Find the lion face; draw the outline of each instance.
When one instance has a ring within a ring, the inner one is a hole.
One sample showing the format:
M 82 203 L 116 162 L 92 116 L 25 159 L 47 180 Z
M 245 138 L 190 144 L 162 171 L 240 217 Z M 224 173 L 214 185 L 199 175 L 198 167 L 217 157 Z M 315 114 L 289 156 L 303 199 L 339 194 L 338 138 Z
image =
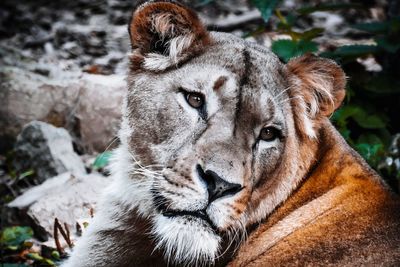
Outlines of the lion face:
M 246 233 L 246 228 L 265 219 L 274 208 L 287 198 L 304 176 L 307 168 L 313 161 L 317 123 L 323 109 L 329 115 L 337 106 L 344 94 L 332 94 L 335 77 L 329 78 L 329 68 L 338 66 L 331 63 L 320 78 L 315 72 L 303 73 L 301 65 L 315 65 L 316 58 L 310 57 L 284 65 L 268 50 L 227 34 L 206 32 L 194 14 L 182 6 L 168 2 L 158 2 L 143 5 L 134 13 L 130 29 L 133 51 L 131 58 L 132 65 L 129 78 L 129 86 L 121 138 L 132 160 L 126 168 L 132 169 L 129 178 L 135 186 L 132 194 L 137 194 L 140 213 L 152 220 L 152 232 L 159 248 L 164 250 L 166 257 L 173 262 L 191 264 L 202 262 L 212 263 L 234 242 L 240 243 Z M 318 91 L 318 86 L 322 81 L 324 88 Z M 154 35 L 160 38 L 154 42 Z

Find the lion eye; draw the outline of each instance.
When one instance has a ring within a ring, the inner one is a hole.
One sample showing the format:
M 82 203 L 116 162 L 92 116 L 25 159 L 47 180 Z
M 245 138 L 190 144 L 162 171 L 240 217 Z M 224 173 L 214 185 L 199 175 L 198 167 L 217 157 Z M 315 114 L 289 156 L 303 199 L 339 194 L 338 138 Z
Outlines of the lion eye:
M 204 96 L 202 94 L 196 93 L 187 93 L 186 96 L 186 100 L 190 106 L 197 109 L 201 108 L 204 104 Z
M 280 134 L 279 130 L 273 127 L 266 127 L 261 130 L 259 138 L 264 141 L 272 141 L 279 137 L 280 135 Z

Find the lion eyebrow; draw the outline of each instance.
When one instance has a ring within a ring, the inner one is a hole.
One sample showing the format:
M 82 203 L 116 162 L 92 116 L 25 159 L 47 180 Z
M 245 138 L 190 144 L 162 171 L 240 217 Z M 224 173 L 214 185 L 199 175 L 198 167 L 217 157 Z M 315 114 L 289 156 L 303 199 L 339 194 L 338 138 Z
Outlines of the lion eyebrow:
M 226 76 L 222 76 L 218 78 L 215 82 L 213 88 L 213 90 L 217 91 L 218 90 L 224 85 L 228 78 Z

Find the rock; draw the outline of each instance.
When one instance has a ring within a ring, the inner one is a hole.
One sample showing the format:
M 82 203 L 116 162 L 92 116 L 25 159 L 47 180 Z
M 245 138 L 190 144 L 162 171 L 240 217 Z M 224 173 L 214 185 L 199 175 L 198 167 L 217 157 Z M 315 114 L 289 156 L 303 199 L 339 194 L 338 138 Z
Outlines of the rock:
M 95 57 L 103 56 L 107 54 L 106 43 L 107 33 L 104 26 L 108 24 L 106 16 L 100 15 L 92 16 L 91 15 L 89 25 L 71 24 L 67 25 L 63 23 L 57 23 L 54 27 L 54 43 L 56 47 L 61 47 L 64 51 L 65 49 L 70 50 L 70 45 L 64 46 L 69 43 L 75 42 L 79 44 L 79 51 L 82 55 L 84 51 L 86 54 Z M 75 56 L 80 56 L 75 54 L 78 50 L 76 47 L 73 52 Z
M 97 201 L 102 190 L 112 181 L 108 178 L 96 173 L 88 174 L 74 174 L 67 172 L 47 180 L 42 184 L 32 188 L 8 204 L 8 208 L 19 213 L 19 221 L 31 221 L 31 227 L 35 228 L 35 233 L 41 233 L 40 239 L 43 240 L 53 235 L 53 231 L 54 219 L 57 218 L 61 224 L 66 223 L 72 234 L 75 234 L 74 230 L 77 222 L 89 222 L 91 214 L 96 208 Z
M 389 152 L 392 157 L 400 158 L 400 133 L 399 133 L 395 135 L 394 135 L 392 139 L 391 144 L 389 148 Z
M 52 77 L 47 77 L 16 67 L 5 67 L 0 69 L 0 150 L 4 151 L 11 148 L 12 142 L 2 140 L 12 140 L 18 135 L 24 125 L 33 120 L 39 120 L 48 122 L 58 127 L 65 126 L 70 122 L 67 121 L 79 99 L 79 95 L 80 89 L 78 83 L 67 83 L 67 79 L 77 79 L 76 76 L 68 77 L 60 77 L 56 80 Z M 64 89 L 68 86 L 68 90 Z
M 386 156 L 378 166 L 378 169 L 383 176 L 387 178 L 387 181 L 391 187 L 395 189 L 399 194 L 400 190 L 400 133 L 396 133 L 393 137 Z
M 46 122 L 58 127 L 66 128 L 72 135 L 75 143 L 88 152 L 103 152 L 115 136 L 118 128 L 121 115 L 121 109 L 123 96 L 126 90 L 124 75 L 107 75 L 109 76 L 85 74 L 69 71 L 63 71 L 60 66 L 48 64 L 49 76 L 43 76 L 21 68 L 13 67 L 0 68 L 0 151 L 5 151 L 11 149 L 10 145 L 21 130 L 23 126 L 33 120 L 38 120 Z
M 120 75 L 109 75 L 107 76 L 86 74 L 81 81 L 81 88 L 80 101 L 77 108 L 75 116 L 79 122 L 79 130 L 80 138 L 86 150 L 91 151 L 103 152 L 110 147 L 111 143 L 115 140 L 117 132 L 120 126 L 120 120 L 122 112 L 122 105 L 123 97 L 126 91 L 124 76 Z
M 21 133 L 18 135 L 14 150 L 15 154 L 13 165 L 18 172 L 21 173 L 28 170 L 34 170 L 36 176 L 40 182 L 42 182 L 47 179 L 68 171 L 81 174 L 86 173 L 84 165 L 79 156 L 74 152 L 71 137 L 67 131 L 62 128 L 58 128 L 46 123 L 38 121 L 32 121 L 32 122 L 24 126 Z

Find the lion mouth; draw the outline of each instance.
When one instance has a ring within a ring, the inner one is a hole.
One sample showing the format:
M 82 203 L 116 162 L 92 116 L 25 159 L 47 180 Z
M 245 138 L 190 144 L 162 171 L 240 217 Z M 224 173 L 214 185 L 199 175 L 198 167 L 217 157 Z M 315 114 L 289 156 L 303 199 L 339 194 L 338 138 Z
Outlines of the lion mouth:
M 171 218 L 176 217 L 187 217 L 196 218 L 200 219 L 205 222 L 216 232 L 218 232 L 218 230 L 207 214 L 205 210 L 188 211 L 186 210 L 166 210 L 162 212 L 162 214 L 163 216 Z
M 203 222 L 206 225 L 212 229 L 215 233 L 219 233 L 218 227 L 215 225 L 208 215 L 206 211 L 206 209 L 190 211 L 191 210 L 177 210 L 169 209 L 168 207 L 166 198 L 162 196 L 158 193 L 154 191 L 153 190 L 153 194 L 154 202 L 157 203 L 156 206 L 157 210 L 164 216 L 168 218 L 184 218 L 188 220 L 195 219 L 195 221 Z
M 206 210 L 190 211 L 185 211 L 177 210 L 179 211 L 172 210 L 168 210 L 163 212 L 163 215 L 167 217 L 186 216 L 191 216 L 200 218 L 204 220 L 205 220 L 209 219 L 205 211 Z

